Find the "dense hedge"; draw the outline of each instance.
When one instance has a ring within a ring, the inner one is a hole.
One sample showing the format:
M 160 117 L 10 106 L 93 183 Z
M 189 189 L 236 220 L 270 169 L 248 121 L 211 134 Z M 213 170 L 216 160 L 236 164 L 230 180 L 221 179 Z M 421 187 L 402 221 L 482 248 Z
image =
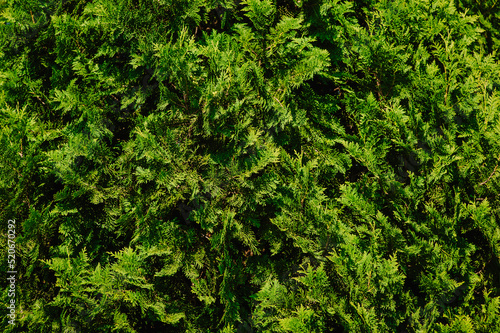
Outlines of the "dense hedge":
M 17 318 L 10 326 L 7 307 L 1 306 L 1 323 L 8 332 L 500 332 L 500 101 L 499 88 L 500 6 L 497 1 L 403 0 L 288 0 L 195 0 L 0 0 L 0 196 L 2 271 L 7 272 L 7 220 L 16 219 L 17 282 L 16 289 Z M 4 280 L 1 304 L 10 302 Z

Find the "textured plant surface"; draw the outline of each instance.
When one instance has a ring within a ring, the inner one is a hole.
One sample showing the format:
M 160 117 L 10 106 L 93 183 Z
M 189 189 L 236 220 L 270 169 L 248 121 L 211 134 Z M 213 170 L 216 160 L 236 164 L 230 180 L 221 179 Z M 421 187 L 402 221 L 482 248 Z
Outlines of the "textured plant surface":
M 17 325 L 8 325 L 7 307 L 1 306 L 1 327 L 11 332 L 500 332 L 500 60 L 500 6 L 496 1 L 422 0 L 241 0 L 0 0 L 0 198 L 2 271 L 7 272 L 7 219 L 17 219 Z M 7 305 L 7 280 L 3 280 L 1 302 Z

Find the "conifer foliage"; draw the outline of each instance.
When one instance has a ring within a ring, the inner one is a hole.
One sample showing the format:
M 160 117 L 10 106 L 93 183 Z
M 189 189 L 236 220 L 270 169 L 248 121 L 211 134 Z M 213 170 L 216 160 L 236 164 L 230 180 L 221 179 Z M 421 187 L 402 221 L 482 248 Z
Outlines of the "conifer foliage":
M 7 219 L 17 219 L 17 314 L 15 326 L 9 324 L 5 305 L 0 309 L 2 328 L 9 332 L 500 332 L 500 85 L 499 38 L 500 6 L 494 1 L 404 0 L 289 0 L 198 1 L 136 0 L 0 0 L 0 198 L 2 271 L 7 271 Z M 2 284 L 2 302 L 7 305 L 7 284 Z

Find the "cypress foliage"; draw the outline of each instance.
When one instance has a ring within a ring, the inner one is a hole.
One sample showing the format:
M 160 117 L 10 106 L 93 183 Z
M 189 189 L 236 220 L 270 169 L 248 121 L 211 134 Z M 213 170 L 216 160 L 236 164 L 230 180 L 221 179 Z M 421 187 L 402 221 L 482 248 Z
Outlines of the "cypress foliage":
M 8 323 L 6 306 L 0 312 L 4 332 L 429 332 L 498 332 L 500 325 L 500 291 L 499 158 L 500 148 L 498 30 L 499 7 L 492 1 L 357 1 L 323 0 L 168 1 L 162 0 L 27 1 L 8 0 L 0 2 L 0 210 L 2 221 L 16 218 L 17 317 L 15 326 Z M 7 224 L 3 225 L 0 246 L 7 250 Z M 1 302 L 9 303 L 6 284 Z M 6 256 L 0 266 L 8 272 Z

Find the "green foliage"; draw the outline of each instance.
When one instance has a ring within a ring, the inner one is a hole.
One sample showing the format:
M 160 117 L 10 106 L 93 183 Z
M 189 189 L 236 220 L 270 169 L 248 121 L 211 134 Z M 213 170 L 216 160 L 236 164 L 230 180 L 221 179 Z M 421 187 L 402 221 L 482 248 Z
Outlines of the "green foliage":
M 0 1 L 0 213 L 2 221 L 17 220 L 18 317 L 15 326 L 8 326 L 5 307 L 0 311 L 5 332 L 333 332 L 499 332 L 500 288 L 499 162 L 500 146 L 498 33 L 500 18 L 496 1 L 343 1 L 339 0 L 261 1 L 72 0 L 68 1 Z M 1 237 L 0 246 L 7 249 L 7 237 Z M 0 265 L 7 272 L 6 259 Z

